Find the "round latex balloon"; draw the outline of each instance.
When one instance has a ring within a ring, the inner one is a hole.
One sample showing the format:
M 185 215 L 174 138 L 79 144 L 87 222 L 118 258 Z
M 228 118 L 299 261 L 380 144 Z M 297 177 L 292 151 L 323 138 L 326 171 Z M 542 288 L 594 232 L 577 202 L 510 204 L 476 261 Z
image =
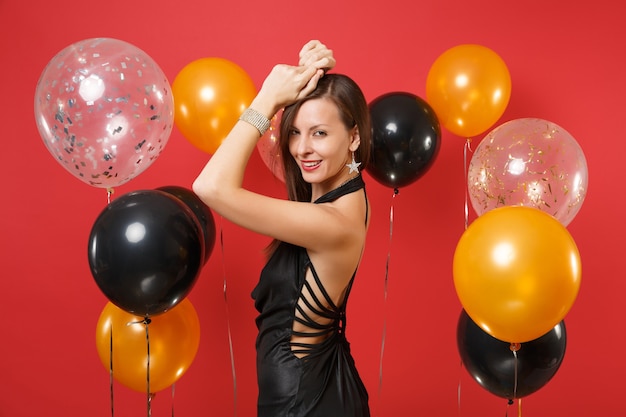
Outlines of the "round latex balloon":
M 472 320 L 486 332 L 499 340 L 512 343 L 523 343 L 537 338 L 545 334 L 563 319 L 575 301 L 579 290 L 581 278 L 581 265 L 579 252 L 573 239 L 565 227 L 553 217 L 538 209 L 520 206 L 508 206 L 492 210 L 479 217 L 466 229 L 458 243 L 453 257 L 453 275 L 455 288 L 461 304 Z
M 534 207 L 552 215 L 566 226 L 571 222 L 578 212 L 585 198 L 588 186 L 588 175 L 585 155 L 576 140 L 563 128 L 549 121 L 535 118 L 525 118 L 510 121 L 497 127 L 484 137 L 476 149 L 471 159 L 468 171 L 468 187 L 471 205 L 479 216 L 492 209 L 500 206 L 519 205 Z
M 210 209 L 193 191 L 181 186 L 166 186 L 160 187 L 157 190 L 166 192 L 178 198 L 190 208 L 198 220 L 203 232 L 205 249 L 204 256 L 204 263 L 206 264 L 211 254 L 215 244 L 216 236 L 216 228 L 214 219 Z
M 422 99 L 413 94 L 404 92 L 386 93 L 369 103 L 372 128 L 372 135 L 371 158 L 366 170 L 375 180 L 384 185 L 395 189 L 412 184 L 426 173 L 433 164 L 439 152 L 441 141 L 441 134 L 438 119 L 431 107 Z
M 257 150 L 267 168 L 272 172 L 275 177 L 284 182 L 284 171 L 279 143 L 280 122 L 282 117 L 283 110 L 280 110 L 270 121 L 270 127 L 257 143 Z
M 98 287 L 110 301 L 123 310 L 138 316 L 152 316 L 164 313 L 182 301 L 194 286 L 202 266 L 205 252 L 203 234 L 197 218 L 186 204 L 170 193 L 156 190 L 141 190 L 125 194 L 114 200 L 102 211 L 94 223 L 89 237 L 88 252 L 89 266 Z
M 48 64 L 42 73 L 36 87 L 34 109 L 37 127 L 45 145 L 56 161 L 75 177 L 91 186 L 103 188 L 111 188 L 126 183 L 147 169 L 158 157 L 167 143 L 174 123 L 174 110 L 173 99 L 167 78 L 157 64 L 144 52 L 135 46 L 121 40 L 106 38 L 95 38 L 81 41 L 67 47 L 58 53 Z
M 149 392 L 155 393 L 170 386 L 180 379 L 189 368 L 195 358 L 199 346 L 200 336 L 200 326 L 198 316 L 194 307 L 188 299 L 184 299 L 175 307 L 166 313 L 153 318 L 148 322 L 144 318 L 130 314 L 108 302 L 102 312 L 97 323 L 96 334 L 96 346 L 99 358 L 106 370 L 112 370 L 113 378 L 125 386 L 136 391 L 147 392 L 149 375 Z
M 214 57 L 198 59 L 186 65 L 175 78 L 172 84 L 172 91 L 174 96 L 176 109 L 174 120 L 176 126 L 187 140 L 197 148 L 210 154 L 214 153 L 237 121 L 239 117 L 250 104 L 256 93 L 256 89 L 252 80 L 246 72 L 238 65 L 226 59 Z
M 500 397 L 509 399 L 522 398 L 535 392 L 543 387 L 552 379 L 559 369 L 565 356 L 566 346 L 566 330 L 564 320 L 559 323 L 547 333 L 537 339 L 518 345 L 514 354 L 510 343 L 504 342 L 489 335 L 473 322 L 466 312 L 462 311 L 458 321 L 457 330 L 457 347 L 465 368 L 475 381 L 491 393 Z
M 511 91 L 511 79 L 507 66 L 500 56 L 491 49 L 481 45 L 469 44 L 463 44 L 448 49 L 435 60 L 428 73 L 426 85 L 426 99 L 433 108 L 443 126 L 451 132 L 459 136 L 470 138 L 486 131 L 502 116 L 509 102 Z

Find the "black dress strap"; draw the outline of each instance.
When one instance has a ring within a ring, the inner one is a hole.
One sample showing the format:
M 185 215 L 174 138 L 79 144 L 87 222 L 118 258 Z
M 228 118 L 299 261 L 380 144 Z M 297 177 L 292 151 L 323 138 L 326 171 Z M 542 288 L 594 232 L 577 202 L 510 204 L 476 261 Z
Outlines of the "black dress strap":
M 365 184 L 362 178 L 361 174 L 360 174 L 345 183 L 325 194 L 314 201 L 314 204 L 331 202 L 344 195 L 346 195 L 364 188 L 365 198 L 367 204 L 367 195 L 365 189 Z M 366 203 L 366 209 L 365 223 L 367 224 L 368 217 L 369 213 L 369 208 Z
M 340 186 L 329 192 L 320 197 L 314 201 L 315 204 L 320 203 L 325 203 L 333 201 L 342 196 L 357 191 L 365 186 L 361 174 L 353 178 Z

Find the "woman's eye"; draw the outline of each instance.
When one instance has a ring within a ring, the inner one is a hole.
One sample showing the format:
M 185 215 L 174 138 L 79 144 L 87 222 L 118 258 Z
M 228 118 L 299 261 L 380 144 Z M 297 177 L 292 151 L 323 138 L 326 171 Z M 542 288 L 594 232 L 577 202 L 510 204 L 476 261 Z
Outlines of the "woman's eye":
M 289 136 L 293 136 L 299 134 L 299 131 L 295 129 L 291 129 L 290 131 L 289 129 Z
M 318 130 L 313 133 L 314 136 L 326 136 L 326 132 L 321 130 Z

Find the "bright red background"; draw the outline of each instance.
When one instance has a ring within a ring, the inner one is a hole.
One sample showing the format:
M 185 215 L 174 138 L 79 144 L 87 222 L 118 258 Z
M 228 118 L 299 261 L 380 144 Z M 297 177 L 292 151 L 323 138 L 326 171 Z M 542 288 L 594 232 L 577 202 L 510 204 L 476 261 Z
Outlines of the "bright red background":
M 95 219 L 106 203 L 106 192 L 77 181 L 54 161 L 38 135 L 33 116 L 33 99 L 37 79 L 48 61 L 65 46 L 93 36 L 123 39 L 143 49 L 162 67 L 171 82 L 185 64 L 202 57 L 215 56 L 230 59 L 246 69 L 258 87 L 274 62 L 295 62 L 301 44 L 316 37 L 334 49 L 338 62 L 336 71 L 352 75 L 362 87 L 369 101 L 390 91 L 408 91 L 423 97 L 430 64 L 446 49 L 461 43 L 480 43 L 498 52 L 510 70 L 513 88 L 510 103 L 499 123 L 520 117 L 538 117 L 560 124 L 578 140 L 587 158 L 590 178 L 589 191 L 581 211 L 568 227 L 581 252 L 584 283 L 567 319 L 568 345 L 564 363 L 552 382 L 523 401 L 525 416 L 612 416 L 624 408 L 626 328 L 621 320 L 626 289 L 623 264 L 624 250 L 624 117 L 626 89 L 624 70 L 624 5 L 614 0 L 587 2 L 531 0 L 522 2 L 441 0 L 425 2 L 412 0 L 307 2 L 274 0 L 252 2 L 111 0 L 103 2 L 2 0 L 0 4 L 0 79 L 2 83 L 1 199 L 0 308 L 0 417 L 62 416 L 110 416 L 109 377 L 99 360 L 95 348 L 95 326 L 106 301 L 91 277 L 86 256 L 87 237 Z M 506 402 L 479 387 L 460 366 L 455 333 L 460 307 L 452 282 L 452 254 L 464 228 L 463 139 L 444 131 L 440 155 L 427 175 L 392 198 L 392 191 L 368 179 L 374 214 L 365 256 L 350 303 L 348 333 L 360 370 L 370 393 L 373 415 L 501 416 L 506 410 Z M 254 416 L 256 392 L 254 365 L 255 313 L 250 295 L 262 264 L 261 251 L 267 240 L 218 219 L 223 235 L 223 252 L 218 244 L 189 298 L 199 312 L 202 332 L 200 350 L 190 370 L 177 383 L 173 404 L 177 416 Z M 147 171 L 115 191 L 117 196 L 133 190 L 172 185 L 189 186 L 209 156 L 190 145 L 175 129 L 163 154 Z M 255 153 L 245 185 L 260 192 L 282 195 L 282 187 Z M 146 415 L 146 395 L 115 385 L 115 416 Z M 153 417 L 171 415 L 172 399 L 169 390 L 157 394 L 152 407 Z M 230 324 L 235 359 L 236 389 L 232 377 L 228 338 Z M 379 383 L 382 328 L 387 323 L 382 378 Z M 389 211 L 395 209 L 393 240 L 389 247 Z M 385 301 L 385 261 L 391 250 L 387 297 Z M 226 305 L 222 286 L 226 279 L 228 289 Z

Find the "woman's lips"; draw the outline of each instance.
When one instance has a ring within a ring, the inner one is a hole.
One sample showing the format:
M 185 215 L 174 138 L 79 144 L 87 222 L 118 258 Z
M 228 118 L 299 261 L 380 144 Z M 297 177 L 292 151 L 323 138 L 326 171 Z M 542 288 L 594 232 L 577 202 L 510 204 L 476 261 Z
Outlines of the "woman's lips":
M 312 171 L 316 169 L 320 166 L 321 161 L 317 160 L 318 161 L 301 161 L 301 166 L 304 171 Z

